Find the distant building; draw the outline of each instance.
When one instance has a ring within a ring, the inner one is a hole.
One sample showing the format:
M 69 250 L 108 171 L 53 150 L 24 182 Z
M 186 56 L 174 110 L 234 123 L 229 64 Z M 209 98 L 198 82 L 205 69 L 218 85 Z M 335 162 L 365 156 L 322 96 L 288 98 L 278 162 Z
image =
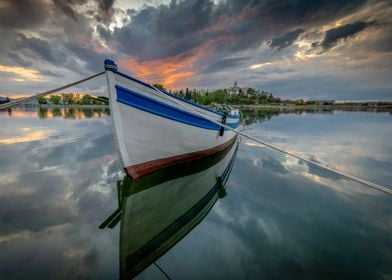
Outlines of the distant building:
M 237 95 L 241 93 L 243 94 L 247 94 L 248 88 L 246 87 L 240 88 L 238 85 L 237 81 L 236 80 L 233 87 L 231 87 L 227 88 L 226 91 L 229 95 Z

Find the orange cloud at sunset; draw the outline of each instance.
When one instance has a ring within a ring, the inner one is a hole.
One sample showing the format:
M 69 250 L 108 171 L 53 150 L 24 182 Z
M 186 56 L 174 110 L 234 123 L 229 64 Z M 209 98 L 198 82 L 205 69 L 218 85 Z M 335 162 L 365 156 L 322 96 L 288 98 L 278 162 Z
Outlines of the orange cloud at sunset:
M 189 79 L 201 73 L 196 70 L 196 64 L 202 60 L 207 58 L 217 47 L 217 46 L 226 44 L 229 45 L 237 39 L 235 35 L 220 35 L 198 47 L 196 47 L 188 51 L 166 58 L 147 61 L 139 61 L 135 58 L 119 60 L 119 65 L 132 73 L 134 73 L 135 77 L 153 83 L 160 83 L 172 89 L 178 89 L 186 87 L 189 85 Z
M 119 63 L 122 67 L 135 74 L 136 77 L 152 83 L 160 83 L 167 87 L 174 88 L 174 89 L 186 86 L 186 80 L 198 74 L 193 66 L 198 61 L 207 53 L 208 45 L 207 43 L 206 45 L 181 54 L 166 58 L 141 62 L 134 58 L 120 60 Z

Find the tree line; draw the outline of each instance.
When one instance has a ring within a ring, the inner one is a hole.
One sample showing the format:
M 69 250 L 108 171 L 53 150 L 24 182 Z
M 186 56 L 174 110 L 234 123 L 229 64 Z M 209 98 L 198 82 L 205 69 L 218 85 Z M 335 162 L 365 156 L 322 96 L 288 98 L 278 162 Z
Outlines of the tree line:
M 269 92 L 263 91 L 259 91 L 252 88 L 248 88 L 246 92 L 240 92 L 239 94 L 233 95 L 229 94 L 225 89 L 219 89 L 211 92 L 205 91 L 199 91 L 195 89 L 191 89 L 186 88 L 185 90 L 181 90 L 173 92 L 172 93 L 176 95 L 203 105 L 222 104 L 248 105 L 259 104 L 277 104 L 281 103 L 281 99 L 273 96 L 273 94 Z
M 59 95 L 51 95 L 47 98 L 43 97 L 37 98 L 38 103 L 41 104 L 67 105 L 104 105 L 109 103 L 108 97 L 102 96 L 94 97 L 90 95 L 87 94 L 81 95 L 77 93 L 63 93 Z

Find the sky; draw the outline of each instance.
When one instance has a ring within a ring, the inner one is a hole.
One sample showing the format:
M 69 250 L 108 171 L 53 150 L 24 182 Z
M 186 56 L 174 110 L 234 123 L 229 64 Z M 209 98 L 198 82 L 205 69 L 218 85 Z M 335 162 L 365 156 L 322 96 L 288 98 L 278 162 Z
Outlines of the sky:
M 392 100 L 392 6 L 388 0 L 352 1 L 330 0 L 255 0 L 251 1 L 233 0 L 140 1 L 108 0 L 0 0 L 0 96 L 13 96 L 28 95 L 47 90 L 101 71 L 104 59 L 109 58 L 116 61 L 120 71 L 151 83 L 162 83 L 167 89 L 195 88 L 212 90 L 232 86 L 235 80 L 242 87 L 250 87 L 271 92 L 276 96 L 284 98 L 355 100 Z M 102 77 L 79 86 L 77 90 L 87 91 L 99 95 L 105 94 L 107 81 Z

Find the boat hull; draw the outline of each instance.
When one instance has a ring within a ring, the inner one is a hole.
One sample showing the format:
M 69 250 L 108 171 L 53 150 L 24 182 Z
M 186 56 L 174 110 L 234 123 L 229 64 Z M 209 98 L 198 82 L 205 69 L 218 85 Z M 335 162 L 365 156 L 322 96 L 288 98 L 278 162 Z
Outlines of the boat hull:
M 166 93 L 156 91 L 148 85 L 115 71 L 107 71 L 107 77 L 109 88 L 110 103 L 117 142 L 126 173 L 134 179 L 140 178 L 161 167 L 165 167 L 196 159 L 224 149 L 236 138 L 236 133 L 226 129 L 222 136 L 220 132 L 221 127 L 215 123 L 207 120 L 211 119 L 218 122 L 222 121 L 222 114 L 190 103 L 172 96 Z M 225 124 L 233 128 L 238 127 L 239 115 L 229 115 Z

